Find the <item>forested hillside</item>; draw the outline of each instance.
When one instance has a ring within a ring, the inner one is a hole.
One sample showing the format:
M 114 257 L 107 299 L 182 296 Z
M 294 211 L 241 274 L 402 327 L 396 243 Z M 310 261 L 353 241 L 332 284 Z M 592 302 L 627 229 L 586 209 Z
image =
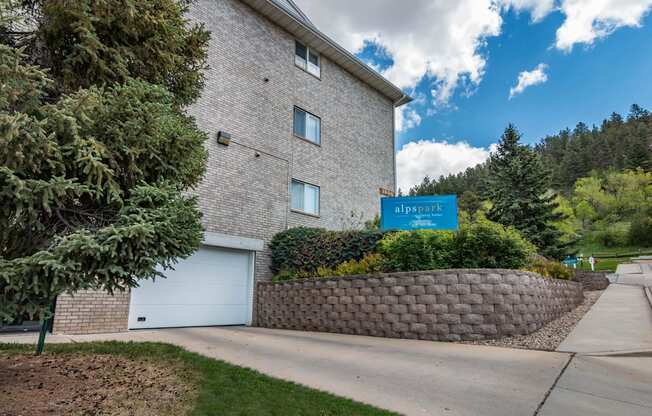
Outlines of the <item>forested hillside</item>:
M 519 145 L 520 134 L 511 124 L 500 139 L 498 150 L 485 163 L 468 169 L 464 172 L 433 180 L 428 178 L 410 190 L 410 195 L 457 194 L 461 211 L 470 215 L 480 214 L 505 225 L 515 227 L 536 244 L 542 254 L 558 258 L 574 252 L 603 252 L 610 249 L 620 249 L 634 253 L 652 252 L 652 113 L 634 104 L 627 118 L 614 113 L 598 127 L 589 128 L 585 123 L 579 123 L 574 130 L 565 129 L 556 135 L 547 137 L 534 146 Z M 515 151 L 503 151 L 511 141 Z
M 647 171 L 652 170 L 652 113 L 634 104 L 626 118 L 615 112 L 599 126 L 588 127 L 585 123 L 579 123 L 573 130 L 567 129 L 560 131 L 557 135 L 545 137 L 533 148 L 541 157 L 545 166 L 551 173 L 551 184 L 553 189 L 567 195 L 571 192 L 577 179 L 588 176 L 594 171 L 600 172 L 641 168 Z M 464 172 L 435 179 L 427 178 L 409 191 L 410 195 L 449 194 L 461 195 L 468 191 L 478 195 L 483 195 L 488 172 L 488 167 L 486 163 L 468 169 Z

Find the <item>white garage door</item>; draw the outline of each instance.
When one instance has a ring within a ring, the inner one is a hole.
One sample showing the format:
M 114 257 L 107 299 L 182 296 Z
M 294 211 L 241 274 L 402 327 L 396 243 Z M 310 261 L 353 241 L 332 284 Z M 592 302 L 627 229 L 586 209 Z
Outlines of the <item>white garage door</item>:
M 141 281 L 140 286 L 132 290 L 129 317 L 129 329 L 231 325 L 241 325 L 250 323 L 251 309 L 253 253 L 248 251 L 234 250 L 204 246 L 188 259 L 181 261 L 175 266 L 175 270 L 164 271 L 167 278 L 161 278 L 154 280 Z

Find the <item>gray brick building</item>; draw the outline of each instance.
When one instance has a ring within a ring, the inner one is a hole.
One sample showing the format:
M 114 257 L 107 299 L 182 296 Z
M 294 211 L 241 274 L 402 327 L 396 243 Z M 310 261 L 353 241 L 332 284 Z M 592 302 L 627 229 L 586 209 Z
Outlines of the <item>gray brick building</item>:
M 183 262 L 163 280 L 145 283 L 131 292 L 128 309 L 123 298 L 120 302 L 98 302 L 98 294 L 60 298 L 55 320 L 55 332 L 96 332 L 106 328 L 114 329 L 239 324 L 251 324 L 255 281 L 270 279 L 268 242 L 278 232 L 297 226 L 306 226 L 338 229 L 348 226 L 352 212 L 366 221 L 378 214 L 381 194 L 394 192 L 396 186 L 394 154 L 394 108 L 411 100 L 403 92 L 319 31 L 291 0 L 199 0 L 191 7 L 190 18 L 204 24 L 211 33 L 208 70 L 202 96 L 188 111 L 211 137 L 208 143 L 209 159 L 204 180 L 194 192 L 198 195 L 206 233 L 205 244 L 196 255 Z M 116 308 L 117 312 L 99 314 L 86 302 L 89 298 L 99 308 Z M 92 317 L 101 315 L 105 322 L 100 326 Z

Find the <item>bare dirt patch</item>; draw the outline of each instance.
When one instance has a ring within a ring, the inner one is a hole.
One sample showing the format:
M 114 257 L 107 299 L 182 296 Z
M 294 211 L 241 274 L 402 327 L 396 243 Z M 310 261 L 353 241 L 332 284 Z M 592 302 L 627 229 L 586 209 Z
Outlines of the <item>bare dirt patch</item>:
M 550 351 L 555 351 L 561 343 L 565 340 L 572 330 L 598 299 L 604 291 L 584 291 L 585 297 L 583 303 L 571 311 L 559 318 L 544 325 L 540 330 L 528 335 L 520 335 L 499 339 L 462 342 L 467 344 L 497 346 L 502 347 Z
M 0 416 L 83 415 L 132 415 L 143 416 L 187 414 L 192 400 L 192 387 L 178 375 L 180 369 L 142 360 L 131 360 L 120 356 L 106 355 L 67 354 L 35 356 L 27 354 L 13 354 L 0 351 Z

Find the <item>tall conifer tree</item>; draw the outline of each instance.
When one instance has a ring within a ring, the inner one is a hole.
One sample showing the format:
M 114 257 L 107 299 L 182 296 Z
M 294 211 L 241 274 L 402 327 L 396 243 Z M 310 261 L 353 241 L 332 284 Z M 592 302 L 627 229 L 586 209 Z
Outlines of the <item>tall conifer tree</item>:
M 169 268 L 180 258 L 191 255 L 203 237 L 197 202 L 185 192 L 201 181 L 207 155 L 203 144 L 207 136 L 181 108 L 197 99 L 201 90 L 209 35 L 202 27 L 186 20 L 187 0 L 50 0 L 0 1 L 0 161 L 0 322 L 10 322 L 23 315 L 44 319 L 58 294 L 86 289 L 121 291 L 137 285 L 140 279 L 161 276 L 160 267 Z M 17 24 L 16 16 L 30 16 L 29 24 Z
M 493 205 L 487 215 L 489 219 L 507 226 L 513 226 L 537 246 L 542 255 L 558 258 L 564 255 L 564 251 L 560 240 L 561 234 L 551 223 L 560 219 L 560 215 L 553 212 L 558 207 L 554 200 L 555 196 L 550 190 L 550 177 L 538 155 L 530 148 L 520 144 L 520 134 L 513 125 L 509 125 L 502 136 L 496 152 L 491 156 L 489 164 L 490 172 L 487 185 L 487 195 Z

